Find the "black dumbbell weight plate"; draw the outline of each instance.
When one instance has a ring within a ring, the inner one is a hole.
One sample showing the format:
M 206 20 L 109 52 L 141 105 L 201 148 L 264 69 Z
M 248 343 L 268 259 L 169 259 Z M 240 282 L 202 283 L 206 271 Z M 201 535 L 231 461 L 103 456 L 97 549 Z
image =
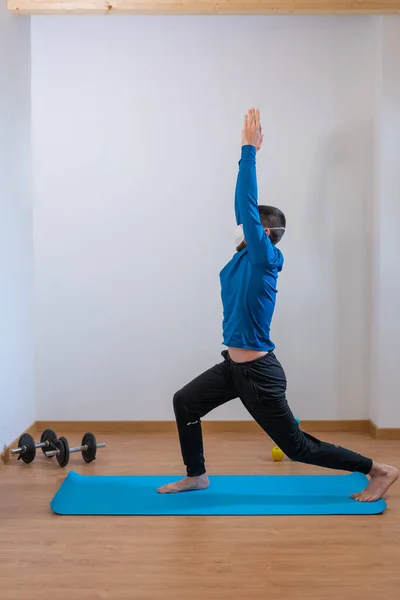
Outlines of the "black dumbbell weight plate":
M 97 448 L 97 444 L 95 436 L 92 433 L 88 432 L 83 437 L 81 445 L 83 446 L 87 446 L 87 450 L 82 450 L 82 456 L 85 462 L 90 463 L 95 460 L 96 456 Z
M 49 442 L 48 446 L 44 447 L 42 447 L 42 451 L 46 456 L 46 452 L 56 449 L 55 441 L 56 443 L 57 439 L 57 435 L 53 430 L 49 429 L 45 429 L 42 434 L 40 439 L 40 443 Z
M 19 438 L 18 446 L 21 447 L 25 446 L 27 450 L 19 455 L 18 460 L 22 460 L 24 462 L 28 464 L 32 462 L 36 455 L 36 451 L 35 442 L 33 438 L 30 434 L 26 433 Z
M 70 455 L 69 446 L 68 440 L 64 437 L 61 437 L 55 441 L 55 449 L 59 450 L 59 452 L 56 456 L 57 461 L 60 467 L 64 467 L 68 464 Z

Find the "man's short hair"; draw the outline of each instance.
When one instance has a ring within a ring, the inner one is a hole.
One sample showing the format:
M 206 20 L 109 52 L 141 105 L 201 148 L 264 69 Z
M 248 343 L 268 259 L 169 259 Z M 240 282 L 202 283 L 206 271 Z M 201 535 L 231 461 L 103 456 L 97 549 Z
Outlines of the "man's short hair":
M 260 220 L 264 228 L 272 228 L 279 227 L 286 228 L 286 219 L 284 213 L 280 209 L 271 206 L 259 205 Z M 270 238 L 271 242 L 275 245 L 279 242 L 285 233 L 284 229 L 272 229 L 270 232 Z

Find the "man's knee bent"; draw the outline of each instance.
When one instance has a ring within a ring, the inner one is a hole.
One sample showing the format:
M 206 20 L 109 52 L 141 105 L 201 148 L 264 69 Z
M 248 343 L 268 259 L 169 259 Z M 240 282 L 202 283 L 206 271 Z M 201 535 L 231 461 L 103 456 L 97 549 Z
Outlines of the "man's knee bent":
M 200 423 L 200 416 L 196 414 L 190 406 L 190 400 L 183 390 L 179 390 L 181 391 L 176 392 L 173 398 L 173 405 L 176 418 L 178 420 L 185 423 L 187 425 L 191 425 L 195 424 Z
M 177 416 L 181 414 L 186 411 L 185 404 L 185 395 L 181 392 L 183 391 L 179 391 L 174 394 L 173 401 L 173 405 L 174 411 Z

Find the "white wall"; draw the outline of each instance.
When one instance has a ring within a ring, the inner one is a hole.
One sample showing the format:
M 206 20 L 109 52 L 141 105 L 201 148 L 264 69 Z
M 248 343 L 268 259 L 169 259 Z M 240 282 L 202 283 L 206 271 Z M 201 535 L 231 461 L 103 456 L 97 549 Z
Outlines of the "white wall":
M 385 17 L 380 20 L 379 39 L 381 55 L 380 84 L 379 88 L 378 133 L 377 188 L 374 235 L 374 297 L 372 359 L 372 392 L 371 417 L 379 427 L 400 427 L 400 408 L 399 397 L 400 381 L 399 358 L 400 322 L 399 316 L 400 300 L 400 173 L 399 165 L 400 145 L 400 17 Z
M 290 400 L 296 414 L 307 419 L 363 418 L 368 416 L 369 382 L 369 263 L 366 259 L 368 222 L 373 200 L 373 139 L 376 98 L 371 92 L 375 83 L 374 18 L 260 18 L 32 18 L 32 69 L 33 151 L 36 203 L 34 225 L 37 336 L 37 410 L 39 419 L 171 419 L 171 395 L 180 386 L 219 359 L 221 320 L 218 271 L 233 253 L 233 193 L 240 147 L 240 131 L 243 112 L 254 103 L 261 108 L 266 132 L 265 148 L 259 158 L 260 202 L 279 205 L 288 215 L 288 232 L 282 248 L 286 257 L 272 334 L 289 379 Z M 214 413 L 213 418 L 243 418 L 247 413 L 236 403 Z
M 8 444 L 35 420 L 33 357 L 33 256 L 32 233 L 31 167 L 30 127 L 30 19 L 11 17 L 2 1 L 0 8 L 0 450 Z

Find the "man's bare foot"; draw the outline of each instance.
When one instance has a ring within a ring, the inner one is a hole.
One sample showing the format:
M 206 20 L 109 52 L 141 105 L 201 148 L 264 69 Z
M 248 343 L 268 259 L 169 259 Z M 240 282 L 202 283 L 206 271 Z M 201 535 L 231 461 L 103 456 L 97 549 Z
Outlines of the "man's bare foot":
M 356 494 L 352 494 L 351 497 L 361 502 L 371 502 L 379 500 L 387 491 L 390 487 L 399 477 L 399 471 L 395 467 L 374 462 L 370 474 L 369 472 L 370 481 L 366 488 L 363 491 Z
M 159 493 L 164 494 L 174 493 L 207 489 L 209 486 L 209 480 L 207 475 L 203 473 L 203 475 L 195 477 L 187 477 L 181 480 L 174 483 L 163 486 L 157 490 Z

